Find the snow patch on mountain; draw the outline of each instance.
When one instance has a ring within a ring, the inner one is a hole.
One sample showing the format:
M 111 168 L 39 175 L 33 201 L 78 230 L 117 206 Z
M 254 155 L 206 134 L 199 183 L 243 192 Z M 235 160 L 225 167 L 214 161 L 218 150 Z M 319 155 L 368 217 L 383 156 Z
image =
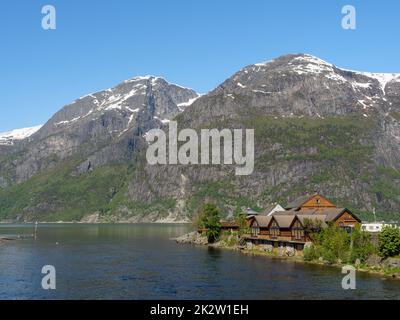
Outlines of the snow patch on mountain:
M 42 126 L 43 125 L 38 125 L 40 126 L 36 126 L 27 128 L 17 129 L 1 133 L 0 134 L 0 145 L 13 145 L 15 140 L 16 141 L 17 141 L 25 139 L 29 137 L 38 131 Z
M 193 104 L 201 95 L 198 95 L 198 96 L 188 100 L 188 101 L 181 103 L 177 104 L 177 105 L 182 112 L 182 107 L 187 107 Z
M 271 63 L 275 61 L 273 58 L 272 60 L 268 60 L 260 63 L 255 64 L 255 66 L 261 67 L 266 66 Z
M 353 87 L 368 88 L 373 84 L 369 82 L 363 83 L 349 80 L 344 77 L 336 72 L 335 73 L 335 69 L 350 72 L 367 77 L 374 80 L 377 80 L 380 85 L 382 91 L 385 95 L 385 89 L 388 83 L 393 81 L 400 82 L 400 74 L 392 73 L 379 73 L 363 72 L 352 70 L 347 69 L 339 68 L 321 59 L 311 55 L 303 55 L 293 59 L 294 62 L 299 62 L 301 63 L 294 66 L 293 71 L 301 75 L 304 74 L 314 73 L 315 74 L 322 74 L 329 79 L 338 81 L 343 83 L 350 82 Z M 293 63 L 289 63 L 289 65 L 293 65 Z
M 400 74 L 382 73 L 377 73 L 363 72 L 348 70 L 349 71 L 363 75 L 376 80 L 380 83 L 381 89 L 384 94 L 386 94 L 386 93 L 385 89 L 387 84 L 393 81 L 398 82 L 400 81 Z
M 157 76 L 151 75 L 147 75 L 143 76 L 135 76 L 134 78 L 127 80 L 126 80 L 122 83 L 129 83 L 141 81 L 147 81 L 151 80 L 153 84 L 154 83 L 158 80 L 163 78 Z

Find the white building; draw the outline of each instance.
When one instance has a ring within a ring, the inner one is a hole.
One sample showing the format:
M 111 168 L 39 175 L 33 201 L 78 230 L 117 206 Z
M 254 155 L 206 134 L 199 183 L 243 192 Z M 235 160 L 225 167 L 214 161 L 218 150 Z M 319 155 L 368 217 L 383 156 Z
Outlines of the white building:
M 364 231 L 370 232 L 373 233 L 377 233 L 381 232 L 383 228 L 387 226 L 392 227 L 396 227 L 396 226 L 389 224 L 381 223 L 375 222 L 377 223 L 365 223 L 361 225 L 361 229 Z
M 264 210 L 263 211 L 260 215 L 268 216 L 272 216 L 275 212 L 279 212 L 284 211 L 286 210 L 280 205 L 281 204 L 275 203 L 271 205 Z

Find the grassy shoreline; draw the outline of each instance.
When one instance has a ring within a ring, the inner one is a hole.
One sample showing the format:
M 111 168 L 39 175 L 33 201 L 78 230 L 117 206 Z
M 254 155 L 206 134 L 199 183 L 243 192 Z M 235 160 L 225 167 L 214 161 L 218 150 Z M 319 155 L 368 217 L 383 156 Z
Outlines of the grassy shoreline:
M 224 239 L 212 244 L 207 243 L 206 237 L 200 236 L 195 236 L 192 239 L 194 233 L 190 233 L 181 237 L 181 241 L 178 239 L 174 239 L 179 243 L 185 243 L 195 245 L 207 246 L 211 248 L 235 251 L 239 251 L 243 254 L 255 256 L 261 256 L 272 259 L 277 259 L 286 261 L 311 265 L 341 268 L 346 265 L 352 266 L 359 272 L 380 276 L 390 279 L 400 280 L 400 268 L 383 266 L 373 266 L 363 263 L 357 266 L 349 263 L 343 264 L 334 263 L 334 264 L 323 261 L 316 260 L 310 261 L 305 261 L 302 254 L 298 252 L 294 256 L 280 255 L 278 251 L 275 249 L 271 252 L 267 252 L 256 246 L 252 249 L 248 249 L 233 242 L 229 243 L 229 239 L 225 238 Z
M 321 261 L 316 260 L 312 261 L 305 261 L 302 256 L 297 255 L 292 257 L 284 256 L 280 256 L 275 253 L 270 253 L 259 250 L 253 250 L 243 249 L 245 250 L 240 250 L 242 253 L 257 256 L 261 256 L 283 260 L 287 261 L 296 262 L 312 265 L 325 266 L 340 268 L 347 265 L 353 266 L 358 272 L 362 272 L 371 274 L 378 275 L 393 279 L 400 280 L 400 268 L 379 267 L 370 266 L 366 264 L 361 264 L 359 267 L 354 264 L 337 264 L 339 263 L 332 264 Z M 226 249 L 230 249 L 228 246 Z

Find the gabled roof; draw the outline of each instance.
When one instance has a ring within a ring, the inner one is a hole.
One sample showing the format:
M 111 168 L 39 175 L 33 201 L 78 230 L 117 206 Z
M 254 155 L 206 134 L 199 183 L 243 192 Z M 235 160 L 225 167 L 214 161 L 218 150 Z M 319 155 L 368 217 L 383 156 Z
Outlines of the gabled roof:
M 273 218 L 272 216 L 263 216 L 257 215 L 259 216 L 255 216 L 254 218 L 257 223 L 259 227 L 265 227 L 265 228 L 269 227 L 269 225 L 271 221 Z
M 297 217 L 297 216 L 292 214 L 286 215 L 281 214 L 274 216 L 274 217 L 280 228 L 290 228 L 293 222 Z
M 344 208 L 327 208 L 323 210 L 320 210 L 320 213 L 326 215 L 326 221 L 329 222 L 336 220 L 337 217 L 343 213 L 346 209 Z
M 284 211 L 284 208 L 278 203 L 273 203 L 265 208 L 260 214 L 261 215 L 270 215 L 272 213 Z M 278 206 L 278 210 L 277 208 Z
M 327 216 L 326 221 L 334 221 L 341 215 L 345 212 L 347 212 L 355 219 L 359 222 L 361 223 L 361 220 L 349 210 L 345 208 L 327 208 L 323 210 L 322 209 L 321 214 L 325 214 Z
M 293 209 L 298 208 L 313 196 L 315 195 L 306 195 L 298 198 L 289 203 L 288 204 L 285 208 L 286 209 Z
M 304 226 L 304 221 L 308 219 L 308 220 L 321 221 L 321 225 L 322 227 L 326 227 L 327 226 L 326 221 L 326 215 L 314 214 L 309 215 L 307 214 L 302 214 L 297 216 L 303 226 Z
M 275 208 L 277 204 L 272 204 L 268 206 L 259 214 L 262 215 L 267 215 Z
M 341 215 L 345 212 L 347 212 L 354 217 L 357 221 L 361 222 L 362 221 L 349 210 L 345 208 L 335 208 L 331 207 L 333 208 L 324 208 L 306 209 L 302 209 L 298 211 L 285 211 L 288 212 L 292 212 L 297 213 L 298 217 L 305 216 L 324 216 L 325 218 L 325 222 L 330 222 L 334 221 Z
M 334 208 L 336 207 L 330 200 L 318 193 L 316 193 L 312 195 L 306 195 L 298 198 L 287 205 L 286 209 L 298 210 L 302 207 L 309 207 L 330 208 Z M 317 203 L 317 205 L 310 204 L 309 202 L 312 202 L 313 199 L 316 199 Z M 325 204 L 324 205 L 320 205 L 320 200 L 324 200 Z

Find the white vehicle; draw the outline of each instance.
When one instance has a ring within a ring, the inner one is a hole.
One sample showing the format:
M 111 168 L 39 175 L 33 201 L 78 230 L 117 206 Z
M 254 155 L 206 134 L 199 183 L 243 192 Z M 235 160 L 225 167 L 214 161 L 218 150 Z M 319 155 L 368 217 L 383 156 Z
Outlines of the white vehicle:
M 377 222 L 375 223 L 366 223 L 361 225 L 361 229 L 364 231 L 375 233 L 381 232 L 384 227 L 387 226 L 393 227 L 393 225 L 383 223 L 379 223 Z

